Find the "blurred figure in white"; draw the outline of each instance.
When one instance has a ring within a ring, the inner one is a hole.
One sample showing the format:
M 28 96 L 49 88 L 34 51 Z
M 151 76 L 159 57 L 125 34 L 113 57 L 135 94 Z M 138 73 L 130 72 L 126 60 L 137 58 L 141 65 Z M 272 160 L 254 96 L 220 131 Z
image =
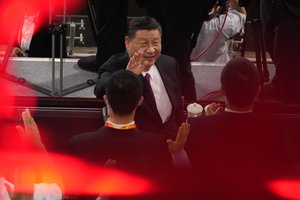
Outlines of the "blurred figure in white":
M 231 59 L 230 54 L 231 56 L 230 44 L 232 37 L 238 33 L 243 28 L 246 21 L 246 11 L 244 7 L 240 7 L 237 0 L 230 0 L 230 7 L 228 11 L 228 15 L 225 22 L 222 32 L 214 43 L 203 55 L 193 61 L 206 62 L 227 63 Z M 197 45 L 193 50 L 191 54 L 191 59 L 195 58 L 198 55 L 209 46 L 216 36 L 221 29 L 226 15 L 226 9 L 220 7 L 217 2 L 214 7 L 210 13 L 210 20 L 204 22 L 201 29 L 197 39 Z

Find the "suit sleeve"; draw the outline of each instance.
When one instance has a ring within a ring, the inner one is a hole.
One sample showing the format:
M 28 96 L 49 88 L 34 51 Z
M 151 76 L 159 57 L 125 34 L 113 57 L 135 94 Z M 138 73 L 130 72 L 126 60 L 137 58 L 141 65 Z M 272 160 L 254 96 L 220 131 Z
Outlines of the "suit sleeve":
M 113 55 L 113 56 L 100 67 L 98 73 L 99 74 L 98 81 L 96 84 L 94 91 L 94 93 L 98 99 L 103 99 L 103 95 L 105 94 L 105 87 L 106 83 L 110 78 L 111 77 L 113 72 L 118 70 L 122 68 L 121 62 L 119 62 L 119 58 Z
M 103 99 L 103 95 L 105 94 L 105 87 L 106 83 L 110 78 L 112 74 L 112 72 L 108 71 L 104 71 L 100 73 L 99 74 L 99 78 L 97 83 L 94 89 L 94 93 L 98 99 Z

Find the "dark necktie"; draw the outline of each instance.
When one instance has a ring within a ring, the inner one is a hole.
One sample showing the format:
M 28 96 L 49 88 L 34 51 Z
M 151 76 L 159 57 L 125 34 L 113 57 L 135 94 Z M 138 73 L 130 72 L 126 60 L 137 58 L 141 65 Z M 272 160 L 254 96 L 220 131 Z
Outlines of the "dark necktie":
M 148 73 L 146 73 L 144 77 L 145 77 L 146 82 L 148 89 L 150 93 L 153 97 L 155 100 L 155 97 L 150 83 L 151 79 L 151 75 Z

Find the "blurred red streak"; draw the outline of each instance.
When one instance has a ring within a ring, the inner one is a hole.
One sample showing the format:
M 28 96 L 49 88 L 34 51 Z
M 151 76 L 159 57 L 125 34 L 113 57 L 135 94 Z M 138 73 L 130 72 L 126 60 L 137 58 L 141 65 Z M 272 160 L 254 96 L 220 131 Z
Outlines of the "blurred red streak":
M 0 108 L 0 119 L 12 116 L 13 112 L 13 109 L 10 107 L 13 106 L 15 103 L 15 99 L 14 95 L 15 95 L 13 91 L 5 85 L 5 82 L 1 79 L 0 80 L 0 92 L 1 90 L 0 97 L 1 101 Z M 4 72 L 0 71 L 0 73 L 2 73 Z M 0 75 L 1 78 L 1 74 Z
M 279 196 L 288 199 L 300 199 L 300 180 L 275 180 L 277 181 L 272 181 L 272 182 L 268 184 L 268 186 L 271 190 L 273 192 Z
M 51 7 L 51 12 L 52 16 L 63 15 L 64 5 L 66 5 L 67 14 L 71 14 L 75 11 L 82 8 L 82 3 L 85 1 L 78 1 L 70 0 L 2 0 L 0 3 L 0 28 L 1 26 L 0 33 L 0 45 L 11 45 L 10 38 L 14 42 L 16 42 L 19 35 L 19 31 L 14 31 L 14 29 L 19 30 L 22 23 L 23 23 L 23 19 L 26 13 L 35 14 L 39 13 L 40 18 L 36 24 L 37 28 L 40 26 L 43 21 L 42 18 L 49 17 L 50 9 Z M 50 20 L 46 20 L 47 24 Z
M 85 1 L 71 0 L 2 0 L 0 3 L 0 51 L 0 55 L 3 59 L 4 52 L 7 51 L 10 53 L 12 46 L 19 46 L 17 43 L 21 27 L 25 13 L 34 13 L 35 15 L 38 10 L 40 18 L 36 24 L 35 32 L 45 21 L 48 23 L 49 20 L 43 20 L 45 18 L 49 16 L 49 11 L 51 6 L 51 12 L 53 16 L 57 14 L 62 15 L 63 13 L 64 5 L 66 5 L 67 13 L 68 15 L 75 11 L 82 8 L 82 3 Z M 0 79 L 0 121 L 4 116 L 4 118 L 11 117 L 13 112 L 11 107 L 15 105 L 15 95 L 14 91 L 7 87 L 4 82 Z M 4 75 L 2 70 L 5 70 L 6 66 L 5 67 L 1 65 L 0 74 L 0 78 Z M 1 58 L 0 62 L 2 62 Z
M 22 173 L 23 173 L 22 177 L 27 180 L 22 180 L 23 185 L 16 183 L 12 180 L 8 180 L 15 184 L 19 184 L 18 189 L 22 192 L 30 192 L 33 184 L 28 184 L 33 179 L 32 174 L 33 170 L 38 169 L 42 173 L 43 181 L 47 183 L 56 183 L 60 185 L 62 178 L 63 182 L 63 188 L 64 194 L 86 194 L 119 195 L 133 195 L 149 193 L 153 191 L 154 187 L 150 182 L 142 178 L 123 172 L 102 167 L 97 167 L 93 166 L 74 158 L 67 156 L 55 154 L 36 153 L 32 152 L 22 153 L 12 153 L 2 152 L 0 155 L 1 164 L 0 169 L 0 176 L 3 175 L 17 166 L 19 170 L 23 169 Z
M 66 6 L 67 13 L 68 15 L 74 13 L 77 9 L 82 9 L 82 5 L 85 1 L 79 0 L 81 1 L 75 0 L 2 0 L 0 3 L 0 46 L 10 45 L 17 45 L 15 44 L 19 35 L 21 26 L 22 26 L 25 14 L 35 15 L 39 12 L 39 17 L 37 23 L 36 21 L 36 25 L 35 32 L 39 27 L 41 25 L 48 25 L 50 13 L 53 19 L 54 19 L 56 15 L 63 15 L 64 11 L 64 6 Z

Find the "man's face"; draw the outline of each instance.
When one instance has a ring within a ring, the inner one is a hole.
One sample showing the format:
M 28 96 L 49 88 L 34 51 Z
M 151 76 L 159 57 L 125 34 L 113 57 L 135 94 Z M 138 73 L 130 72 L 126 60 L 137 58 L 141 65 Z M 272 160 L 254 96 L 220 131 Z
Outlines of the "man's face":
M 125 43 L 130 59 L 134 54 L 134 53 L 140 51 L 138 50 L 143 50 L 143 58 L 149 63 L 147 67 L 147 71 L 153 65 L 160 55 L 161 53 L 161 35 L 159 31 L 160 30 L 138 30 L 135 34 L 134 38 L 129 39 L 131 38 L 126 37 L 125 39 Z

